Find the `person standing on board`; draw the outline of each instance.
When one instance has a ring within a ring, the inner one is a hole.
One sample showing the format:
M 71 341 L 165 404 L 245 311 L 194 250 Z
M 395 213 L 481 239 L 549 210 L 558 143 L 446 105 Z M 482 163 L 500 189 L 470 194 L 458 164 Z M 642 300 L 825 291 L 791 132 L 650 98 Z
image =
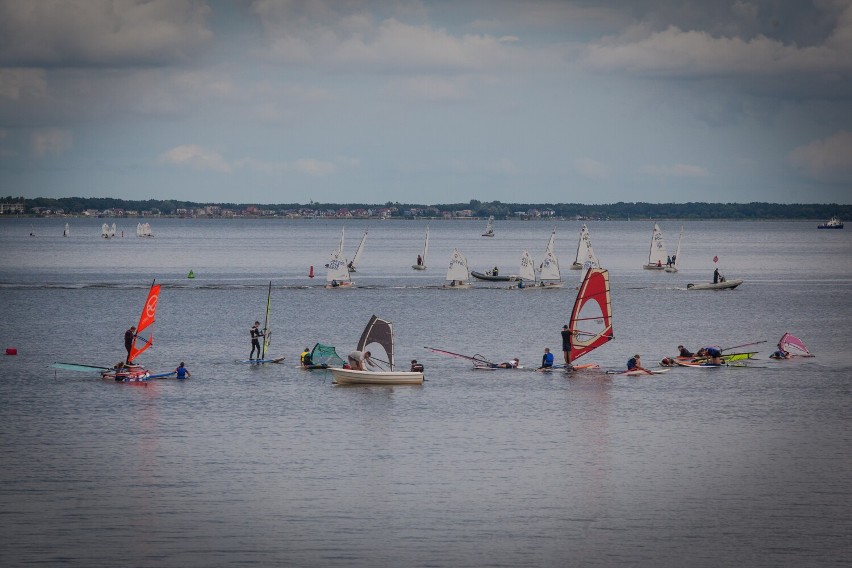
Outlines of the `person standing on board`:
M 419 253 L 417 256 L 416 266 L 422 266 L 423 264 L 423 260 L 421 255 Z
M 564 361 L 566 366 L 570 365 L 569 357 L 571 348 L 572 337 L 574 334 L 570 329 L 569 331 L 568 325 L 564 325 L 561 333 L 562 339 L 562 348 L 564 356 Z
M 185 379 L 192 376 L 191 374 L 185 366 L 185 362 L 180 362 L 179 366 L 174 371 L 177 379 Z
M 554 357 L 549 348 L 546 348 L 545 347 L 541 365 L 538 369 L 543 369 L 552 368 L 554 364 Z
M 125 348 L 127 352 L 126 363 L 131 365 L 132 363 L 130 356 L 133 344 L 133 341 L 136 335 L 136 326 L 132 326 L 124 333 L 124 342 Z
M 252 347 L 250 355 L 250 360 L 254 358 L 254 353 L 256 349 L 258 357 L 259 359 L 262 353 L 259 338 L 264 336 L 264 331 L 260 330 L 259 325 L 260 325 L 259 321 L 256 321 L 250 330 L 251 343 Z
M 355 370 L 366 371 L 365 363 L 371 367 L 379 367 L 371 360 L 371 351 L 366 351 L 364 352 L 356 350 L 348 354 L 347 358 L 351 369 Z
M 717 268 L 715 269 L 714 270 L 713 279 L 713 283 L 715 284 L 719 282 L 720 276 L 720 274 L 718 268 Z

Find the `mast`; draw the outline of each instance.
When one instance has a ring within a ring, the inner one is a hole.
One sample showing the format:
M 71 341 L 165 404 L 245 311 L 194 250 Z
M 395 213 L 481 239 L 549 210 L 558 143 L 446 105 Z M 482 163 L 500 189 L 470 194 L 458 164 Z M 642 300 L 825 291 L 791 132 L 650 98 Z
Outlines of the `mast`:
M 366 229 L 365 232 L 360 242 L 352 259 L 349 264 L 350 271 L 355 271 L 361 257 L 368 232 Z
M 264 325 L 264 341 L 262 347 L 260 359 L 264 360 L 271 339 L 269 326 L 271 310 L 271 290 L 272 284 L 270 280 L 268 288 L 268 293 L 266 309 L 266 315 Z
M 422 259 L 423 261 L 423 265 L 424 269 L 427 265 L 426 264 L 426 260 L 428 251 L 429 239 L 429 227 L 427 224 L 424 246 L 424 250 Z
M 145 304 L 142 310 L 130 354 L 130 360 L 133 361 L 136 357 L 147 349 L 152 346 L 153 338 L 153 325 L 155 321 L 158 299 L 161 285 L 157 285 L 154 280 L 149 291 Z M 142 335 L 144 330 L 150 330 L 146 337 Z

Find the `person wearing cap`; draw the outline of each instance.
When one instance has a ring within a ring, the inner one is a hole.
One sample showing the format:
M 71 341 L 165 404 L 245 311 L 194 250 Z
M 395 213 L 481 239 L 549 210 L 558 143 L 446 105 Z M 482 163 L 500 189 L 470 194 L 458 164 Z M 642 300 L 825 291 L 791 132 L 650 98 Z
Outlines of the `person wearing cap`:
M 130 356 L 133 344 L 133 341 L 136 335 L 136 326 L 132 326 L 124 333 L 124 344 L 127 352 L 126 363 L 131 365 L 132 363 Z
M 641 357 L 639 354 L 635 354 L 633 357 L 628 360 L 627 365 L 627 372 L 638 371 L 642 371 L 648 374 L 653 374 L 641 365 Z
M 264 331 L 259 328 L 260 322 L 256 321 L 250 330 L 251 343 L 252 347 L 249 359 L 253 359 L 255 350 L 259 359 L 261 357 L 262 353 L 259 341 L 259 337 L 264 337 Z

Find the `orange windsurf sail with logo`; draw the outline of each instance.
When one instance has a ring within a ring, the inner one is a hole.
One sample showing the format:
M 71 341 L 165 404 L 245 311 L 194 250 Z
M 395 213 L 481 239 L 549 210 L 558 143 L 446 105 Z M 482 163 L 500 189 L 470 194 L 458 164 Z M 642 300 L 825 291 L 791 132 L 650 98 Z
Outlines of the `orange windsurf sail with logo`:
M 150 347 L 153 341 L 153 325 L 155 321 L 157 305 L 160 291 L 160 285 L 152 283 L 144 306 L 139 321 L 130 354 L 130 360 L 133 361 L 140 354 Z

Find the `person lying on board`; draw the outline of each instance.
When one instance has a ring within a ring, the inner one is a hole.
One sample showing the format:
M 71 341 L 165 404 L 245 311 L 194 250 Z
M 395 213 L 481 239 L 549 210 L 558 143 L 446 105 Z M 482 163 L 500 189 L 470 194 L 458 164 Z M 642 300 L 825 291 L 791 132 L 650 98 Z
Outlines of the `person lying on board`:
M 678 357 L 683 357 L 685 358 L 694 356 L 694 353 L 691 352 L 682 345 L 678 345 L 677 349 L 678 349 L 679 353 Z
M 508 362 L 504 362 L 497 364 L 492 364 L 492 368 L 504 368 L 511 369 L 519 367 L 519 358 L 515 358 Z
M 777 350 L 770 355 L 770 358 L 779 359 L 786 359 L 790 358 L 790 353 L 786 351 L 782 348 L 779 346 L 778 350 Z
M 674 359 L 670 357 L 665 357 L 660 361 L 660 365 L 663 366 L 669 367 L 676 366 L 676 363 Z
M 554 363 L 554 355 L 551 353 L 549 348 L 546 348 L 545 347 L 541 365 L 539 368 L 540 369 L 552 368 Z
M 647 374 L 653 374 L 652 372 L 642 367 L 641 362 L 641 357 L 639 354 L 635 354 L 633 357 L 628 360 L 627 365 L 627 372 L 641 371 Z

